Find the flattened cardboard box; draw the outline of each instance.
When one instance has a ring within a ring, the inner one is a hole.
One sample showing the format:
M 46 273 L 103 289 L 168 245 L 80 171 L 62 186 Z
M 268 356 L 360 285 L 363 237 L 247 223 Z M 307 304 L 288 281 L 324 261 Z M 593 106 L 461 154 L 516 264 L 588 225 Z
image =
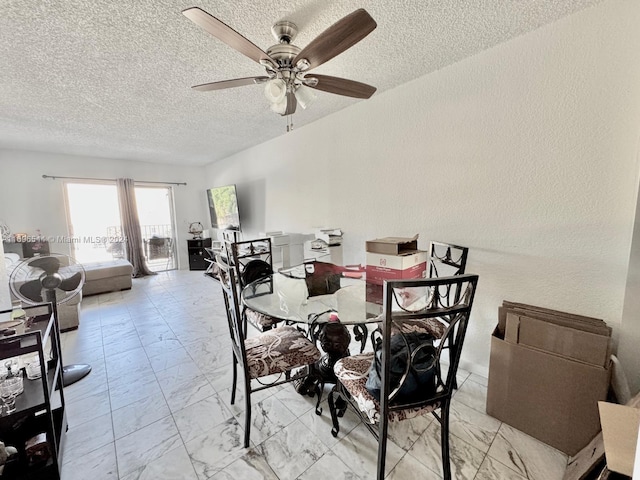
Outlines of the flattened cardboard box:
M 506 323 L 506 316 L 508 312 L 526 316 L 537 319 L 594 333 L 611 336 L 612 329 L 601 319 L 583 316 L 560 311 L 518 303 L 504 301 L 502 306 L 499 307 L 498 324 L 501 335 L 504 335 Z
M 610 369 L 574 361 L 554 354 L 507 342 L 500 338 L 497 327 L 492 336 L 486 413 L 569 455 L 574 455 L 589 442 L 600 430 L 597 401 L 605 401 L 608 389 Z
M 507 317 L 505 336 L 507 342 L 516 343 L 559 355 L 590 364 L 605 367 L 609 361 L 611 348 L 611 337 L 607 335 L 602 335 L 564 326 L 530 317 L 507 312 Z

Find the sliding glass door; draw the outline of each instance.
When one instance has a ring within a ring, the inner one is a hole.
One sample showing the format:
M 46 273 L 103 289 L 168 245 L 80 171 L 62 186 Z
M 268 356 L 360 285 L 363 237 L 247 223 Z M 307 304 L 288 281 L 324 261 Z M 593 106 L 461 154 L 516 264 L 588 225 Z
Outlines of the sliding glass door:
M 121 224 L 116 185 L 112 182 L 97 183 L 65 182 L 68 224 L 71 238 L 72 254 L 79 262 L 105 261 L 115 258 L 124 258 L 125 254 L 121 228 Z M 175 244 L 175 234 L 172 189 L 167 186 L 150 186 L 142 184 L 135 187 L 137 208 L 139 217 L 143 242 L 143 251 L 149 267 L 152 271 L 162 271 L 178 268 Z
M 135 190 L 137 207 L 144 246 L 143 250 L 149 268 L 153 271 L 163 271 L 177 268 L 173 206 L 172 191 L 170 187 L 162 186 L 136 186 Z

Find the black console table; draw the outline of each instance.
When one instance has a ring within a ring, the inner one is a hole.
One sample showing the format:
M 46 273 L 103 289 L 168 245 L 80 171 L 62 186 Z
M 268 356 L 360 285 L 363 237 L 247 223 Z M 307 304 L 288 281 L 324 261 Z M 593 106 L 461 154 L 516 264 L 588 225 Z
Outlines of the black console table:
M 188 249 L 189 267 L 190 270 L 207 270 L 209 264 L 206 260 L 209 256 L 205 249 L 206 248 L 211 248 L 212 242 L 211 238 L 204 238 L 202 239 L 193 239 L 187 240 Z

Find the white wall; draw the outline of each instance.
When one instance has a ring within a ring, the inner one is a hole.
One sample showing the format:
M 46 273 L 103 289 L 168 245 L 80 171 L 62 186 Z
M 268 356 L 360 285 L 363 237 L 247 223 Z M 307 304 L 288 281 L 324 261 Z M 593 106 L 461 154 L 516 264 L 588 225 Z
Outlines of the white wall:
M 490 333 L 495 324 L 498 305 L 505 299 L 599 317 L 616 326 L 621 319 L 638 184 L 638 137 L 640 121 L 640 1 L 610 0 L 390 91 L 384 92 L 320 121 L 208 166 L 209 185 L 236 183 L 246 236 L 267 228 L 307 232 L 314 224 L 342 228 L 345 232 L 345 262 L 364 262 L 364 240 L 382 236 L 408 236 L 419 232 L 423 249 L 431 239 L 470 246 L 467 272 L 480 274 L 479 287 L 462 366 L 485 374 L 488 365 Z M 396 68 L 399 76 L 408 65 L 377 65 L 373 68 Z
M 3 259 L 0 263 L 0 310 L 5 310 L 11 308 L 11 300 L 9 288 L 6 267 Z M 0 255 L 4 255 L 4 249 L 1 241 L 0 244 Z
M 187 182 L 187 186 L 174 186 L 174 199 L 177 227 L 179 261 L 182 268 L 188 268 L 186 238 L 193 238 L 187 233 L 189 222 L 204 221 L 207 215 L 205 190 L 201 167 L 174 166 L 133 161 L 38 153 L 34 152 L 0 150 L 0 218 L 8 224 L 12 232 L 22 232 L 35 235 L 38 228 L 44 236 L 68 236 L 62 180 L 43 179 L 42 175 L 106 178 L 126 177 L 141 181 Z M 51 251 L 69 254 L 69 244 L 50 245 Z

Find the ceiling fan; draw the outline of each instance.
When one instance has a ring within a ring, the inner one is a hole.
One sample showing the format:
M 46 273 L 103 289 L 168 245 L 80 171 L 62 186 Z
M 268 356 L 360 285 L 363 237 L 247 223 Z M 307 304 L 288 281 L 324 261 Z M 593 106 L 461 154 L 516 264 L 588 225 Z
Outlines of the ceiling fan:
M 367 99 L 376 91 L 375 87 L 359 82 L 338 77 L 316 74 L 308 74 L 309 70 L 319 66 L 343 52 L 364 38 L 376 28 L 377 24 L 364 9 L 358 9 L 332 25 L 302 49 L 291 43 L 298 32 L 297 26 L 292 22 L 284 21 L 277 22 L 271 30 L 278 43 L 264 51 L 223 22 L 198 7 L 191 7 L 181 12 L 187 17 L 210 34 L 261 65 L 266 69 L 266 75 L 221 81 L 192 86 L 197 91 L 210 91 L 256 84 L 265 84 L 265 95 L 271 103 L 271 110 L 284 116 L 293 114 L 298 104 L 304 108 L 316 97 L 313 89 L 355 98 Z

